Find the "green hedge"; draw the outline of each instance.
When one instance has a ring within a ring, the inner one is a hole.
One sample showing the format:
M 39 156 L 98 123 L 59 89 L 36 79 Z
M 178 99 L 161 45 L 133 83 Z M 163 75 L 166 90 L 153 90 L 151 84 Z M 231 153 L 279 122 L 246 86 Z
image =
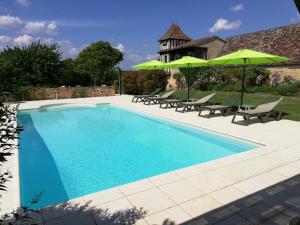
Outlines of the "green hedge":
M 167 82 L 167 76 L 165 72 L 160 70 L 161 71 L 126 71 L 122 72 L 122 83 L 121 81 L 122 87 L 122 92 L 128 94 L 147 94 L 158 88 L 165 89 Z
M 293 82 L 289 84 L 280 84 L 276 86 L 265 85 L 257 86 L 246 86 L 245 91 L 251 93 L 259 93 L 259 92 L 285 96 L 290 96 L 298 94 L 300 90 L 300 82 Z M 196 85 L 194 85 L 195 90 L 208 91 L 218 91 L 233 92 L 231 91 L 239 92 L 241 89 L 241 84 L 239 83 L 200 83 Z

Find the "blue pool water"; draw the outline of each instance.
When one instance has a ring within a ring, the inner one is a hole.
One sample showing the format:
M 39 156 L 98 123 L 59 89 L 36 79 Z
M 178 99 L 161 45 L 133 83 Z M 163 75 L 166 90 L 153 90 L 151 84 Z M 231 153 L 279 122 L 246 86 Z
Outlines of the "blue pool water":
M 19 111 L 18 120 L 24 129 L 20 141 L 20 163 L 21 203 L 26 206 L 33 196 L 43 191 L 43 195 L 37 207 L 41 207 L 65 201 L 77 197 L 131 182 L 170 171 L 230 155 L 255 148 L 256 146 L 243 142 L 171 122 L 133 113 L 107 104 L 108 105 L 99 105 L 95 108 L 63 108 L 25 111 Z

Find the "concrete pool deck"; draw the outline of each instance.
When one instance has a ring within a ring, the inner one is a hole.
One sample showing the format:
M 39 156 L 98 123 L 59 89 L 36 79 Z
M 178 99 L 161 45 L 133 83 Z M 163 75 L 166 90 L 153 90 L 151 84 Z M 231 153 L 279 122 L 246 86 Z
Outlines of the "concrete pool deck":
M 285 120 L 271 122 L 264 124 L 256 123 L 246 127 L 230 123 L 232 116 L 224 117 L 218 117 L 209 119 L 198 117 L 196 112 L 179 113 L 172 109 L 161 109 L 156 105 L 147 106 L 141 103 L 131 103 L 131 96 L 124 95 L 120 96 L 91 98 L 52 100 L 20 103 L 20 109 L 31 109 L 46 105 L 65 103 L 72 104 L 86 104 L 109 103 L 134 111 L 168 119 L 258 143 L 262 145 L 256 149 L 200 164 L 152 177 L 132 183 L 71 200 L 67 203 L 43 209 L 41 215 L 36 219 L 42 224 L 116 224 L 113 220 L 123 210 L 122 216 L 132 217 L 129 224 L 147 225 L 162 224 L 166 218 L 179 224 L 188 221 L 193 221 L 197 218 L 219 209 L 228 209 L 227 217 L 218 217 L 220 221 L 213 222 L 200 220 L 193 224 L 217 224 L 231 218 L 231 224 L 237 224 L 247 220 L 247 215 L 228 207 L 231 204 L 259 192 L 279 183 L 285 182 L 300 174 L 300 153 L 299 144 L 300 122 Z M 17 154 L 8 165 L 13 168 L 14 178 L 10 185 L 10 191 L 4 194 L 0 208 L 5 212 L 20 205 L 18 174 L 17 159 Z M 272 213 L 265 219 L 266 223 L 280 214 L 284 214 L 286 210 L 296 208 L 296 212 L 300 212 L 300 197 L 299 192 L 290 194 L 298 199 L 298 204 L 287 204 L 285 209 L 272 207 Z M 135 206 L 138 211 L 129 211 Z M 241 222 L 232 222 L 236 220 Z

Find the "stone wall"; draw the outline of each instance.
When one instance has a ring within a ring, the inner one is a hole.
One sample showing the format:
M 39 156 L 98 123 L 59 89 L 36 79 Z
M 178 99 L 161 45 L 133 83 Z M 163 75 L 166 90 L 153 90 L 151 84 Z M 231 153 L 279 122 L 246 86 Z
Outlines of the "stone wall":
M 217 39 L 213 41 L 208 43 L 208 44 L 201 46 L 202 47 L 206 47 L 207 49 L 207 59 L 209 60 L 220 56 L 222 51 L 223 51 L 224 45 L 225 47 L 225 42 L 221 40 Z
M 300 65 L 296 65 L 298 66 L 290 66 L 272 67 L 266 68 L 272 72 L 278 72 L 285 75 L 289 75 L 293 77 L 295 79 L 300 80 Z
M 96 87 L 70 87 L 48 88 L 32 88 L 26 92 L 23 96 L 23 100 L 44 100 L 57 99 L 78 98 L 90 97 L 109 96 L 114 96 L 115 94 L 115 87 L 111 86 L 100 86 Z
M 170 76 L 167 82 L 167 84 L 166 89 L 168 90 L 172 89 L 177 88 L 176 79 L 174 79 L 174 74 L 181 72 L 178 70 L 180 69 L 174 68 L 176 69 L 170 69 Z

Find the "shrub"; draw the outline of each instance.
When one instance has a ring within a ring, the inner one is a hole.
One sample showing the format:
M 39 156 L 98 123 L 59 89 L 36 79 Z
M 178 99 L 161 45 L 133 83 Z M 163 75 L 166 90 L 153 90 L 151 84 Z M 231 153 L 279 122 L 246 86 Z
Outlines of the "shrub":
M 274 87 L 269 85 L 264 85 L 260 86 L 252 87 L 246 90 L 249 92 L 255 93 L 256 92 L 271 93 L 271 94 L 287 96 L 294 95 L 298 93 L 299 91 L 299 87 L 300 87 L 298 82 L 294 82 L 290 84 L 280 84 Z
M 124 93 L 131 94 L 147 94 L 158 88 L 165 89 L 167 82 L 167 76 L 164 71 L 123 71 L 122 74 L 122 90 Z
M 279 72 L 275 72 L 271 74 L 271 77 L 270 82 L 271 86 L 276 86 L 280 83 L 281 79 L 281 74 Z
M 219 91 L 240 91 L 241 89 L 241 85 L 238 83 L 220 83 L 216 85 L 214 89 L 214 90 Z
M 61 54 L 59 51 L 59 44 L 47 44 L 43 43 L 39 42 L 34 42 L 29 45 L 22 47 L 18 46 L 12 47 L 8 47 L 4 49 L 0 53 L 0 84 L 4 84 L 5 88 L 9 89 L 11 92 L 11 89 L 15 89 L 20 86 L 32 85 L 35 86 L 51 85 L 55 85 L 59 76 L 59 71 L 61 60 Z
M 294 95 L 299 92 L 299 88 L 297 83 L 292 83 L 290 84 L 281 84 L 276 87 L 277 92 L 280 96 L 281 95 L 285 96 Z
M 248 92 L 253 93 L 259 92 L 268 93 L 276 94 L 277 93 L 275 88 L 269 85 L 260 85 L 262 86 L 258 86 L 248 87 L 247 90 Z
M 241 80 L 241 77 L 242 71 L 241 67 L 231 67 L 221 66 L 223 67 L 219 67 L 214 76 L 216 81 L 221 82 L 233 83 L 233 82 Z
M 260 85 L 264 83 L 266 83 L 269 78 L 270 72 L 266 69 L 262 67 L 254 66 L 250 66 L 248 67 L 247 67 L 245 72 L 246 74 L 246 80 L 247 84 L 251 86 Z
M 176 81 L 176 85 L 178 89 L 183 89 L 185 86 L 185 82 L 186 84 L 184 77 L 184 75 L 183 74 L 178 72 L 179 73 L 175 73 L 173 76 L 173 77 Z
M 17 121 L 16 113 L 17 115 L 18 106 L 4 105 L 0 100 L 0 150 L 0 168 L 4 166 L 2 165 L 7 162 L 9 157 L 13 156 L 15 151 L 18 151 L 18 145 L 16 141 L 20 134 L 22 129 L 17 125 Z M 0 224 L 17 225 L 17 224 L 32 225 L 36 224 L 34 219 L 40 212 L 30 208 L 39 201 L 42 194 L 43 193 L 36 195 L 36 198 L 33 198 L 31 202 L 29 207 L 23 206 L 11 212 L 4 210 L 0 218 Z M 12 178 L 13 174 L 9 171 L 0 171 L 0 199 L 4 191 L 9 191 L 6 183 Z
M 256 77 L 256 81 L 255 84 L 258 85 L 262 85 L 264 81 L 264 77 L 261 75 L 260 75 Z
M 194 89 L 204 91 L 208 91 L 210 87 L 211 88 L 212 88 L 216 85 L 215 83 L 203 82 L 198 82 L 193 85 Z
M 282 78 L 282 83 L 287 84 L 289 84 L 293 82 L 294 80 L 294 78 L 289 75 L 283 75 Z

